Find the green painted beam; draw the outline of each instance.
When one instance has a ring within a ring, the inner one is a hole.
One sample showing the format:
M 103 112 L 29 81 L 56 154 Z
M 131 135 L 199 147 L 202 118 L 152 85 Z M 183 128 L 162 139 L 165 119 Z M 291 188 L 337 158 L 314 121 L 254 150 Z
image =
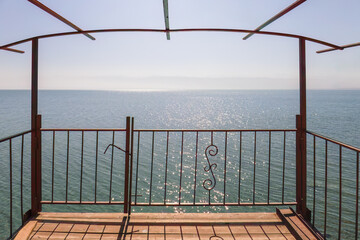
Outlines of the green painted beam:
M 165 26 L 166 30 L 169 30 L 170 29 L 169 20 L 169 15 L 168 4 L 168 0 L 163 0 L 164 17 L 165 21 Z M 167 40 L 170 40 L 170 32 L 166 32 Z

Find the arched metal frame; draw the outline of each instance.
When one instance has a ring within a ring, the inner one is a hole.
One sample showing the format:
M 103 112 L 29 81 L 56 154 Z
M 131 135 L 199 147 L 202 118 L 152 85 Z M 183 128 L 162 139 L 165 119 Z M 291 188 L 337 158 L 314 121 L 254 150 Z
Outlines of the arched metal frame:
M 55 37 L 66 36 L 82 34 L 113 32 L 151 32 L 166 33 L 167 35 L 171 32 L 220 32 L 247 33 L 294 38 L 299 40 L 299 79 L 300 101 L 300 114 L 296 116 L 296 126 L 297 130 L 296 139 L 296 192 L 297 212 L 304 216 L 306 219 L 310 219 L 310 212 L 306 205 L 306 41 L 312 42 L 327 46 L 333 49 L 343 50 L 343 47 L 320 40 L 299 35 L 285 33 L 253 30 L 237 29 L 205 28 L 193 28 L 189 29 L 170 29 L 172 30 L 162 29 L 104 29 L 69 32 L 57 33 L 38 36 L 21 40 L 1 46 L 0 49 L 6 49 L 12 46 L 32 41 L 32 59 L 31 116 L 32 139 L 31 148 L 31 170 L 32 211 L 32 215 L 36 215 L 41 209 L 41 135 L 40 131 L 41 125 L 41 115 L 38 115 L 38 57 L 39 39 L 43 39 Z
M 268 35 L 284 37 L 300 39 L 303 39 L 307 41 L 317 43 L 335 49 L 343 51 L 344 47 L 317 39 L 299 35 L 279 32 L 261 31 L 242 29 L 213 28 L 187 28 L 185 29 L 168 29 L 170 30 L 162 29 L 100 29 L 79 31 L 67 32 L 49 34 L 36 36 L 29 38 L 21 40 L 0 46 L 0 49 L 4 49 L 20 44 L 32 41 L 34 39 L 42 39 L 56 37 L 74 35 L 82 34 L 114 32 L 157 32 L 161 33 L 180 32 L 224 32 L 243 33 L 247 33 L 264 35 Z

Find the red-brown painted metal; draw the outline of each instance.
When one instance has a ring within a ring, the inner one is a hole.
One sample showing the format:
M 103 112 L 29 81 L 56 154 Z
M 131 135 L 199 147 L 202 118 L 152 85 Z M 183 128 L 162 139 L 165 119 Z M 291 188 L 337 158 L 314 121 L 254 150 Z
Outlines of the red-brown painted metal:
M 128 209 L 129 215 L 131 212 L 132 192 L 133 173 L 133 158 L 134 140 L 134 117 L 131 118 L 130 136 L 130 151 L 129 155 L 130 159 L 130 166 L 129 168 L 130 172 L 129 181 L 129 195 L 128 200 L 129 198 L 128 205 Z
M 7 141 L 13 138 L 14 138 L 27 134 L 31 132 L 31 130 L 27 130 L 29 131 L 25 131 L 11 136 L 1 139 L 0 138 L 0 143 L 3 142 Z
M 92 40 L 95 40 L 95 38 L 87 33 L 83 33 L 83 30 L 60 15 L 43 4 L 36 0 L 28 0 L 28 1 L 41 9 L 59 20 L 76 30 Z
M 10 215 L 10 235 L 12 235 L 13 231 L 13 176 L 13 166 L 12 149 L 12 139 L 9 139 L 9 191 L 10 209 L 9 207 Z
M 359 187 L 360 183 L 359 185 L 360 178 L 359 180 L 360 174 L 359 175 L 360 169 L 360 164 L 359 160 L 360 150 L 358 153 L 357 151 L 356 164 L 356 202 L 355 200 L 356 205 L 355 210 L 356 208 L 355 217 L 355 239 L 358 239 L 359 227 Z
M 342 184 L 343 180 L 343 153 L 344 149 L 354 152 L 353 159 L 350 158 L 351 155 L 347 155 L 346 160 L 348 162 L 355 160 L 356 162 L 356 169 L 353 169 L 356 175 L 356 195 L 352 198 L 348 196 L 346 200 L 348 202 L 354 202 L 355 208 L 355 219 L 354 223 L 355 231 L 355 238 L 353 239 L 358 239 L 358 231 L 359 209 L 359 170 L 360 172 L 359 165 L 360 167 L 359 159 L 360 149 L 320 135 L 313 132 L 307 131 L 307 132 L 313 140 L 313 156 L 315 161 L 316 152 L 323 147 L 318 147 L 319 143 L 323 142 L 324 149 L 321 151 L 324 151 L 324 165 L 325 169 L 324 182 L 324 206 L 323 211 L 317 210 L 320 216 L 324 213 L 323 218 L 323 236 L 327 236 L 327 226 L 328 228 L 327 219 L 328 211 L 329 207 L 334 204 L 338 204 L 338 220 L 337 235 L 338 239 L 342 239 L 342 233 L 346 232 L 342 230 L 342 224 L 346 221 L 342 216 L 343 194 Z M 338 169 L 338 202 L 336 203 L 332 201 L 328 197 L 329 186 L 328 185 L 328 166 L 329 162 L 328 157 L 328 147 L 329 143 L 338 148 Z M 314 161 L 312 172 L 313 172 L 314 189 L 313 190 L 313 209 L 312 218 L 316 217 L 315 216 L 315 212 L 318 207 L 322 201 L 316 200 L 315 195 L 318 190 L 319 182 L 319 177 L 315 177 L 320 170 L 315 166 L 319 165 Z M 313 221 L 313 226 L 317 226 L 314 220 Z M 349 224 L 348 220 L 346 224 Z M 330 201 L 330 204 L 327 202 Z
M 157 130 L 151 129 L 135 129 L 134 132 L 154 132 L 152 131 L 161 132 L 207 132 L 217 133 L 234 132 L 285 132 L 294 132 L 298 129 L 231 129 L 227 130 L 221 129 L 197 129 L 199 130 L 193 129 L 155 129 Z
M 31 159 L 31 205 L 32 215 L 36 215 L 41 209 L 41 203 L 40 205 L 41 197 L 41 135 L 40 131 L 41 125 L 41 117 L 38 113 L 38 39 L 34 38 L 32 41 L 32 74 L 31 97 Z
M 272 17 L 264 23 L 262 24 L 253 31 L 255 31 L 257 32 L 264 28 L 275 21 L 283 16 L 297 7 L 306 1 L 307 0 L 298 0 L 292 4 L 274 16 Z M 246 40 L 251 37 L 254 33 L 250 33 L 244 37 L 243 40 Z
M 124 202 L 122 201 L 110 201 L 112 202 L 106 201 L 45 201 L 47 200 L 39 202 L 42 204 L 51 205 L 49 204 L 62 205 L 124 205 Z
M 338 141 L 324 136 L 307 130 L 306 132 L 309 134 L 313 135 L 317 137 L 327 141 L 328 142 L 330 142 L 336 144 L 336 145 L 340 145 L 344 148 L 358 152 L 360 152 L 360 148 L 359 148 L 346 144 L 343 143 Z
M 306 167 L 306 45 L 305 39 L 301 38 L 299 40 L 299 66 L 300 100 L 300 114 L 296 118 L 297 131 L 296 138 L 297 143 L 296 146 L 296 171 L 297 175 L 296 180 L 296 184 L 297 188 L 296 193 L 296 200 L 298 203 L 297 208 L 297 213 L 301 214 L 305 219 L 310 220 L 310 212 L 307 208 L 306 203 L 306 185 L 307 174 Z
M 331 48 L 318 51 L 315 53 L 322 53 L 338 50 L 342 50 L 348 48 L 360 46 L 360 42 L 355 43 L 341 46 L 343 48 L 341 49 Z
M 0 49 L 3 50 L 17 53 L 21 53 L 22 54 L 26 52 L 24 51 L 11 48 L 2 48 L 4 49 Z
M 131 126 L 131 119 L 128 115 L 128 117 L 126 117 L 126 126 L 125 155 L 125 171 L 124 178 L 125 176 L 124 183 L 124 213 L 129 213 L 129 209 L 131 194 L 131 189 L 129 189 L 129 183 L 130 163 L 130 146 Z
M 135 183 L 135 201 L 131 203 L 134 206 L 204 206 L 219 206 L 219 204 L 223 206 L 254 206 L 258 205 L 256 190 L 256 173 L 257 145 L 262 145 L 255 139 L 258 134 L 267 135 L 271 144 L 273 130 L 265 131 L 231 130 L 157 130 L 150 129 L 144 130 L 137 129 L 133 131 L 138 133 L 137 142 L 137 158 L 136 169 L 131 170 L 136 172 Z M 252 202 L 244 202 L 240 197 L 241 178 L 240 175 L 241 171 L 242 133 L 245 132 L 252 133 L 254 137 L 253 163 L 251 163 L 253 167 L 252 172 Z M 177 137 L 173 138 L 179 140 L 175 143 L 179 148 L 179 157 L 178 155 L 179 164 L 177 173 L 179 177 L 179 185 L 173 193 L 178 194 L 176 199 L 167 196 L 166 186 L 169 185 L 167 177 L 169 145 L 170 134 Z M 166 141 L 166 146 L 164 150 L 165 158 L 165 165 L 164 182 L 159 185 L 164 185 L 164 195 L 160 202 L 152 202 L 153 192 L 153 177 L 156 173 L 155 167 L 159 160 L 154 158 L 155 148 L 162 140 Z M 195 151 L 194 155 L 195 163 L 193 176 L 194 178 L 193 194 L 189 196 L 187 191 L 183 191 L 183 179 L 184 173 L 187 177 L 190 172 L 184 171 L 185 153 L 184 144 L 185 136 L 194 140 L 193 145 Z M 227 154 L 234 149 L 227 149 L 232 145 L 228 144 L 229 133 L 236 134 L 240 136 L 239 142 L 240 146 L 239 157 L 239 178 L 227 177 L 228 170 Z M 223 188 L 217 189 L 222 193 L 222 198 L 221 202 L 212 201 L 211 196 L 207 202 L 198 202 L 197 193 L 202 191 L 197 191 L 198 182 L 196 181 L 198 174 L 198 170 L 202 171 L 202 169 L 209 174 L 209 178 L 205 179 L 202 183 L 202 187 L 209 192 L 203 191 L 203 198 L 206 192 L 210 196 L 214 187 L 218 182 L 223 183 Z M 141 202 L 137 201 L 137 187 L 139 180 L 139 165 L 145 165 L 149 166 L 150 173 L 149 180 L 149 194 L 148 199 Z M 211 170 L 215 169 L 217 164 L 207 157 L 215 157 L 218 153 L 218 148 L 215 144 L 214 133 L 220 133 L 223 137 L 221 141 L 224 145 L 224 152 L 221 157 L 223 160 L 223 174 L 214 174 Z M 199 133 L 205 134 L 209 134 L 211 144 L 206 148 L 205 155 L 208 162 L 205 168 L 197 168 L 198 154 L 202 152 L 205 148 L 199 151 Z M 238 179 L 238 197 L 237 202 L 227 201 L 226 193 L 228 178 Z M 139 154 L 139 149 L 149 149 L 149 156 L 140 161 Z M 284 153 L 286 150 L 286 132 L 291 132 L 288 130 L 277 131 L 277 130 L 273 132 L 283 133 L 284 137 Z M 275 204 L 269 200 L 271 194 L 270 185 L 268 188 L 267 205 Z M 140 137 L 147 134 L 148 140 L 142 141 Z M 290 202 L 285 202 L 282 196 L 282 205 L 286 205 Z M 267 156 L 271 154 L 271 146 L 269 146 Z M 269 176 L 267 183 L 270 184 L 272 178 Z M 284 186 L 285 180 L 285 176 L 282 177 L 283 181 L 282 185 Z M 184 202 L 183 199 L 190 199 L 190 202 Z M 270 157 L 269 159 L 269 164 L 271 168 Z M 262 202 L 260 205 L 266 204 Z M 292 130 L 293 134 L 296 131 Z M 284 162 L 283 167 L 286 167 Z
M 86 33 L 95 33 L 118 32 L 149 32 L 147 33 L 154 32 L 162 33 L 171 32 L 212 32 L 247 33 L 251 33 L 263 35 L 267 35 L 285 37 L 299 39 L 303 39 L 307 41 L 313 42 L 333 48 L 341 50 L 343 49 L 342 47 L 331 43 L 308 37 L 303 36 L 294 34 L 282 33 L 278 32 L 262 31 L 257 32 L 253 30 L 239 29 L 212 28 L 211 28 L 191 28 L 187 29 L 171 29 L 167 30 L 161 29 L 105 29 L 89 30 L 85 30 L 81 32 L 66 32 L 50 34 L 42 35 L 25 39 L 7 44 L 0 47 L 1 49 L 13 46 L 31 41 L 35 38 L 41 39 L 48 38 L 74 35 Z

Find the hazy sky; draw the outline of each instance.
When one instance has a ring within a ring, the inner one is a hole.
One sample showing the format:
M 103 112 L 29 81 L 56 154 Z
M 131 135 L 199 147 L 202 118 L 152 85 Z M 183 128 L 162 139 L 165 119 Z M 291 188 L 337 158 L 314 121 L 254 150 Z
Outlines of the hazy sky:
M 246 34 L 193 32 L 191 33 L 172 33 L 170 42 L 163 33 L 115 33 L 93 34 L 98 40 L 92 41 L 81 35 L 40 40 L 39 59 L 39 88 L 45 89 L 200 89 L 298 89 L 298 41 L 294 39 L 256 35 L 245 41 L 241 39 Z M 232 28 L 253 29 L 295 1 L 293 0 L 169 0 L 170 28 Z M 360 41 L 360 0 L 309 0 L 263 30 L 293 33 L 321 39 L 336 44 L 342 45 Z M 164 28 L 162 0 L 44 0 L 40 1 L 83 29 L 124 28 Z M 308 87 L 312 89 L 360 89 L 360 47 L 316 55 L 315 50 L 325 49 L 319 44 L 307 43 L 307 53 Z M 25 0 L 0 0 L 0 45 L 25 38 L 48 33 L 72 31 L 71 28 L 44 12 Z M 0 89 L 30 89 L 31 47 L 30 42 L 15 47 L 26 51 L 25 55 L 0 50 Z

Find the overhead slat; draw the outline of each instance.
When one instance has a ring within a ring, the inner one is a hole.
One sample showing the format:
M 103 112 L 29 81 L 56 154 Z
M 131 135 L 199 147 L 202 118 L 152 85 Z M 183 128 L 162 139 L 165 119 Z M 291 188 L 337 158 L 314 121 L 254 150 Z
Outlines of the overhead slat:
M 83 30 L 63 17 L 43 4 L 36 0 L 27 0 L 38 7 L 51 15 L 61 21 L 79 32 L 83 32 Z M 92 40 L 95 40 L 95 38 L 89 34 L 87 33 L 83 33 L 84 35 Z
M 168 2 L 168 0 L 163 0 L 164 17 L 165 21 L 165 26 L 166 30 L 169 30 L 170 29 L 169 20 Z M 166 32 L 167 40 L 170 40 L 170 32 L 168 31 Z
M 346 49 L 344 48 L 349 48 L 353 47 L 360 46 L 360 42 L 355 43 L 341 46 L 343 49 L 339 49 L 341 50 Z M 330 49 L 326 49 L 317 51 L 317 53 L 323 53 L 332 51 L 336 50 L 340 50 L 335 48 L 328 48 Z
M 300 5 L 306 1 L 307 0 L 298 0 L 292 4 L 274 16 L 258 27 L 253 31 L 259 31 L 267 26 L 278 19 L 292 10 Z M 250 33 L 244 37 L 243 40 L 245 40 L 251 37 L 254 33 Z
M 20 54 L 25 53 L 24 51 L 11 48 L 2 48 L 1 50 L 9 51 L 17 53 L 22 53 Z

